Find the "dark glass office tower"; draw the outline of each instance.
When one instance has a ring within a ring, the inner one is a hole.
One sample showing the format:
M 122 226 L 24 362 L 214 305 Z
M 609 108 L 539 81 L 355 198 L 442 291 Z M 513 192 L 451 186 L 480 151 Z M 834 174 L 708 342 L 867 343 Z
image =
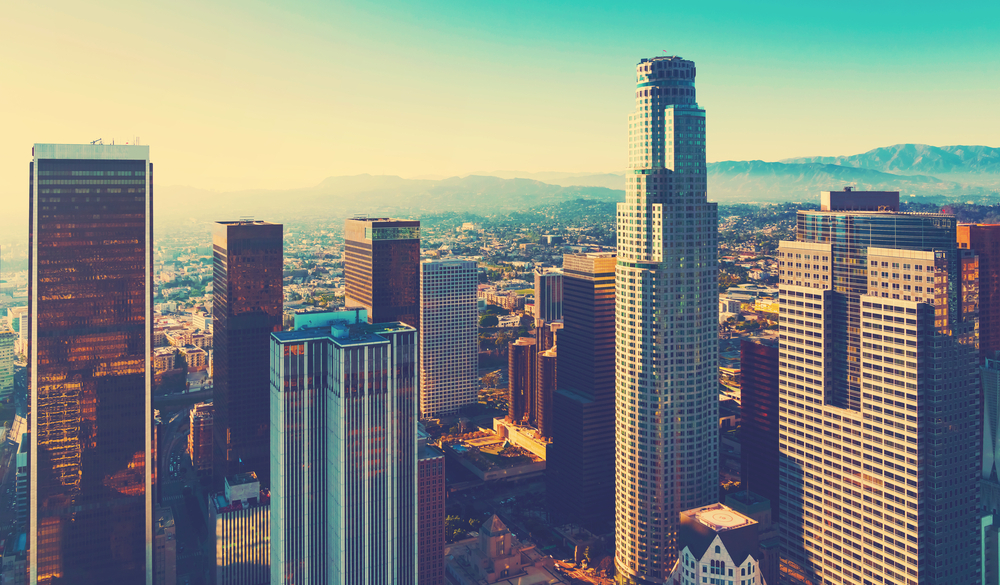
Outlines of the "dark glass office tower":
M 269 424 L 269 358 L 270 334 L 281 330 L 283 302 L 282 268 L 283 248 L 283 225 L 260 221 L 236 221 L 215 223 L 213 238 L 214 259 L 213 288 L 214 380 L 214 430 L 219 451 L 216 461 L 215 481 L 247 471 L 255 471 L 263 487 L 270 487 Z
M 29 526 L 30 582 L 49 584 L 152 583 L 152 524 L 151 427 L 152 215 L 152 167 L 147 146 L 35 144 L 29 172 L 29 307 L 31 335 L 29 369 L 31 433 Z
M 745 488 L 768 499 L 772 510 L 771 517 L 776 523 L 778 510 L 779 422 L 779 357 L 778 340 L 774 338 L 743 338 L 741 342 L 741 402 L 742 420 L 740 432 L 741 444 L 746 446 L 741 452 L 741 480 Z
M 614 515 L 614 484 L 615 300 L 615 269 L 616 257 L 614 253 L 588 253 L 563 256 L 563 327 L 558 333 L 559 345 L 557 358 L 558 390 L 553 394 L 552 433 L 553 441 L 549 448 L 546 473 L 550 507 L 559 522 L 573 522 L 602 532 L 608 530 Z
M 420 222 L 385 218 L 356 218 L 345 221 L 345 264 L 344 268 L 346 291 L 345 300 L 348 307 L 362 307 L 368 310 L 369 323 L 400 321 L 418 328 L 420 311 Z
M 973 250 L 979 260 L 979 285 L 980 361 L 984 364 L 986 359 L 993 359 L 1000 348 L 1000 224 L 959 224 L 957 228 L 957 237 L 960 248 Z

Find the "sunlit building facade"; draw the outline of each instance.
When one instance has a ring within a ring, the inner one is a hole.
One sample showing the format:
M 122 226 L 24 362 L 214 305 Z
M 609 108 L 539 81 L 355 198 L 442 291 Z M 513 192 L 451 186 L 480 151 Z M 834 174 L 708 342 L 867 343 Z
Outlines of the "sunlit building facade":
M 30 583 L 153 583 L 152 420 L 151 391 L 152 255 L 152 167 L 147 146 L 35 144 L 30 168 L 29 279 L 30 348 L 29 373 L 31 428 L 29 520 Z
M 420 346 L 420 404 L 422 417 L 434 417 L 458 412 L 462 407 L 478 403 L 478 320 L 477 297 L 478 273 L 476 261 L 460 259 L 425 260 L 420 265 L 420 321 L 421 325 Z
M 271 575 L 271 585 L 416 585 L 418 561 L 418 390 L 417 331 L 403 322 L 368 324 L 365 309 L 337 312 L 296 315 L 294 330 L 272 334 L 271 377 Z
M 345 277 L 345 302 L 347 307 L 362 307 L 367 310 L 369 322 L 377 323 L 400 321 L 419 329 L 420 309 L 420 221 L 385 218 L 356 218 L 345 221 L 344 273 Z
M 779 533 L 782 557 L 798 565 L 813 582 L 862 584 L 973 583 L 980 579 L 980 443 L 978 354 L 976 340 L 978 283 L 975 256 L 955 244 L 956 221 L 953 215 L 898 213 L 898 194 L 875 209 L 857 209 L 864 192 L 824 193 L 824 209 L 798 213 L 796 240 L 779 244 Z
M 705 111 L 695 103 L 695 63 L 675 56 L 640 60 L 636 71 L 635 112 L 629 116 L 629 163 L 626 175 L 626 201 L 617 205 L 616 328 L 616 562 L 619 575 L 639 583 L 664 583 L 677 559 L 676 541 L 680 512 L 718 501 L 718 320 L 717 205 L 707 201 L 705 154 Z

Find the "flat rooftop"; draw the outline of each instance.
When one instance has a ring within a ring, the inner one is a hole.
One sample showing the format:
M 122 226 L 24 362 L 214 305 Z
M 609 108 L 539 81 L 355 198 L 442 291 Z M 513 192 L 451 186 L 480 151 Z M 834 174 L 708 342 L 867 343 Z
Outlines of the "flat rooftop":
M 723 532 L 751 525 L 756 523 L 756 521 L 720 503 L 716 503 L 700 508 L 685 511 L 684 514 L 701 524 L 710 528 L 716 532 Z

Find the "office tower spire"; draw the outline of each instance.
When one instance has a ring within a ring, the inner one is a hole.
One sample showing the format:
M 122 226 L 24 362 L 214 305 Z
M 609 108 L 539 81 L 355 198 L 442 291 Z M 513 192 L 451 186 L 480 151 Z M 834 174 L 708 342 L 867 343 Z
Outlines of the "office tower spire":
M 616 560 L 619 572 L 640 582 L 663 583 L 676 560 L 676 535 L 680 512 L 718 501 L 717 361 L 717 206 L 706 199 L 705 150 L 705 112 L 695 104 L 695 64 L 678 57 L 645 58 L 637 65 L 636 111 L 629 116 L 629 157 L 625 202 L 617 205 L 618 251 L 616 274 L 616 484 Z
M 152 294 L 152 167 L 147 146 L 35 144 L 30 168 L 29 281 L 30 346 L 29 369 L 31 431 L 29 539 L 31 583 L 153 583 L 151 352 Z
M 821 211 L 798 211 L 795 241 L 780 242 L 779 253 L 779 529 L 782 557 L 798 564 L 813 583 L 979 583 L 979 390 L 976 315 L 977 272 L 975 255 L 956 246 L 956 219 L 944 214 L 898 213 L 898 193 L 845 192 L 824 192 Z

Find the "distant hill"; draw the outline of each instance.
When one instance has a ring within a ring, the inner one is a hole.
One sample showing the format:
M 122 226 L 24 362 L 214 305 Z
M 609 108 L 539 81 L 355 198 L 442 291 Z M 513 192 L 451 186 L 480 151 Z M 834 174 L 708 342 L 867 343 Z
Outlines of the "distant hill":
M 395 176 L 357 175 L 327 178 L 314 187 L 289 190 L 254 190 L 218 193 L 187 187 L 157 187 L 155 200 L 157 220 L 193 220 L 233 219 L 243 216 L 279 218 L 306 214 L 320 216 L 344 217 L 359 213 L 383 213 L 394 210 L 405 210 L 412 215 L 428 212 L 467 211 L 483 214 L 506 212 L 579 199 L 613 202 L 624 200 L 624 192 L 601 187 L 587 186 L 559 186 L 528 179 L 505 179 L 487 176 L 454 177 L 441 180 L 405 179 Z
M 625 190 L 625 173 L 595 173 L 542 172 L 504 171 L 493 171 L 491 172 L 477 172 L 472 174 L 479 175 L 493 176 L 508 179 L 520 178 L 531 179 L 551 184 L 563 186 L 587 186 L 604 187 L 612 189 Z
M 877 148 L 861 154 L 834 157 L 824 156 L 791 158 L 779 161 L 783 163 L 812 163 L 829 164 L 905 174 L 928 173 L 933 174 L 956 173 L 1000 173 L 1000 148 L 984 146 L 944 146 L 940 147 L 921 144 L 899 144 L 891 146 Z
M 974 197 L 983 193 L 983 187 L 972 186 L 927 175 L 903 175 L 864 168 L 818 163 L 792 163 L 753 161 L 727 161 L 708 164 L 709 198 L 723 203 L 745 201 L 775 202 L 786 201 L 808 201 L 817 198 L 820 191 L 838 190 L 849 184 L 859 190 L 886 190 L 899 191 L 904 196 L 914 195 L 919 197 L 937 195 L 952 197 Z
M 358 213 L 419 215 L 444 212 L 502 214 L 580 199 L 611 203 L 624 200 L 625 173 L 594 173 L 495 171 L 459 177 L 405 179 L 397 176 L 365 175 L 330 177 L 313 187 L 288 190 L 254 190 L 220 193 L 185 187 L 158 186 L 156 193 L 157 221 L 185 220 L 206 221 L 247 216 L 285 220 L 309 215 L 319 218 L 341 218 Z M 935 197 L 942 200 L 978 200 L 996 196 L 1000 185 L 1000 149 L 986 146 L 936 146 L 903 144 L 873 150 L 863 154 L 835 157 L 805 157 L 776 162 L 752 161 L 725 161 L 708 164 L 709 198 L 720 203 L 806 201 L 815 200 L 821 190 L 838 190 L 849 184 L 860 190 L 899 190 L 904 197 Z

